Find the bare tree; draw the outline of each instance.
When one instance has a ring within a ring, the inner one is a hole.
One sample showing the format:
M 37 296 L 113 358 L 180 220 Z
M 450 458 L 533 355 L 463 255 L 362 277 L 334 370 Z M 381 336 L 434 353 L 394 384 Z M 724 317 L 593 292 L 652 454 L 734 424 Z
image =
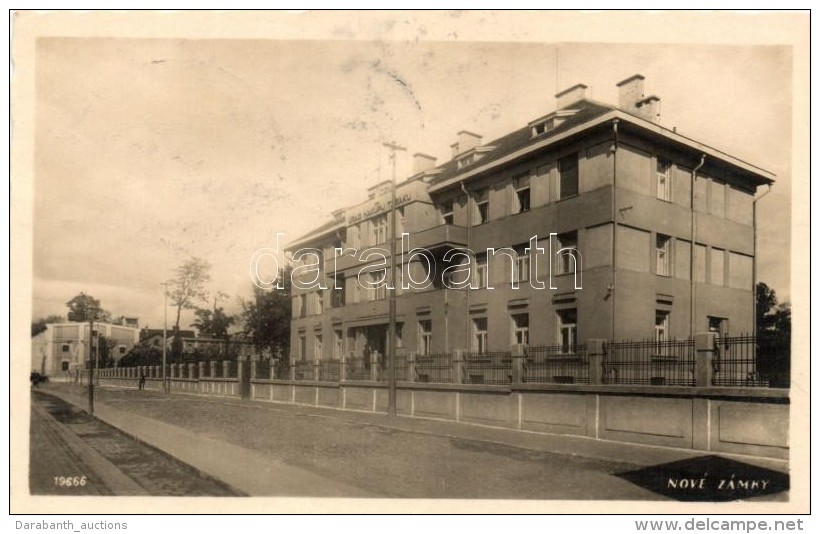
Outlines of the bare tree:
M 210 273 L 211 265 L 206 261 L 197 257 L 192 257 L 176 268 L 174 278 L 169 281 L 168 288 L 168 296 L 176 310 L 176 317 L 174 329 L 174 338 L 172 350 L 174 360 L 178 360 L 181 353 L 182 344 L 179 333 L 179 327 L 182 309 L 195 309 L 198 302 L 207 302 L 208 294 L 206 286 L 211 279 Z

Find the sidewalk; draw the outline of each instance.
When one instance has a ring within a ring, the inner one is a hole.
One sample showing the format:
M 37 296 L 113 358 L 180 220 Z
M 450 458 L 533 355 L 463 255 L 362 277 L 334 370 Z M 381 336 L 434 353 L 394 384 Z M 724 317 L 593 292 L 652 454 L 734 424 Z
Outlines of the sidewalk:
M 377 495 L 357 487 L 335 481 L 300 468 L 287 465 L 270 457 L 261 455 L 251 450 L 195 433 L 179 427 L 113 408 L 95 401 L 94 417 L 145 443 L 156 448 L 210 476 L 216 478 L 247 495 L 266 495 L 326 497 L 373 497 Z M 67 392 L 51 390 L 46 392 L 83 409 L 87 408 L 87 398 Z M 190 447 L 190 443 L 197 443 L 197 447 Z

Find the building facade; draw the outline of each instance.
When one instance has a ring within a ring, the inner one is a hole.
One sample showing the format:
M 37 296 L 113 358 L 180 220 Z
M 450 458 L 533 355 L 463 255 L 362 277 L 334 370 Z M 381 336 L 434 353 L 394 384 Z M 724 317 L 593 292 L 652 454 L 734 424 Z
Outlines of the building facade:
M 758 187 L 773 184 L 774 174 L 659 125 L 659 98 L 643 94 L 643 77 L 637 74 L 619 83 L 619 102 L 616 107 L 586 98 L 586 86 L 579 84 L 557 94 L 556 110 L 484 145 L 481 136 L 462 130 L 452 147 L 452 159 L 440 166 L 426 154 L 414 155 L 414 175 L 396 185 L 396 227 L 392 229 L 397 251 L 397 351 L 425 354 L 463 350 L 477 352 L 508 350 L 511 344 L 556 345 L 571 353 L 575 344 L 594 338 L 614 340 L 681 339 L 706 331 L 745 333 L 753 332 L 755 268 L 754 196 Z M 288 245 L 294 264 L 291 360 L 321 360 L 383 357 L 387 347 L 389 291 L 381 281 L 390 281 L 389 243 L 392 183 L 384 182 L 369 189 L 366 202 L 334 212 L 331 221 Z
M 46 325 L 46 330 L 32 337 L 32 355 L 31 370 L 50 376 L 54 376 L 88 368 L 90 329 L 90 323 L 68 322 Z M 94 322 L 95 337 L 101 335 L 113 343 L 111 355 L 116 362 L 139 342 L 139 328 Z

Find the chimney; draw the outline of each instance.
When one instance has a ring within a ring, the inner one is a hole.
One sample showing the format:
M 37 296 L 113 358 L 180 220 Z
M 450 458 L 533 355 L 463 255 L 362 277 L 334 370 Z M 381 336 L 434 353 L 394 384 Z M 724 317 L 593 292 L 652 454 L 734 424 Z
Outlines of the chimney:
M 555 97 L 557 100 L 556 105 L 556 109 L 563 109 L 587 97 L 585 93 L 587 86 L 583 84 L 577 84 L 556 94 Z
M 619 98 L 618 107 L 626 111 L 637 115 L 653 122 L 660 122 L 660 98 L 654 95 L 644 97 L 644 84 L 645 76 L 636 74 L 616 84 L 619 89 Z
M 413 156 L 413 175 L 416 175 L 420 173 L 435 167 L 436 158 L 425 154 L 419 153 L 415 153 Z
M 619 89 L 619 98 L 618 107 L 627 111 L 633 112 L 638 101 L 642 100 L 644 96 L 643 91 L 644 91 L 643 84 L 645 77 L 639 74 L 636 74 L 616 84 Z
M 476 147 L 481 145 L 482 136 L 468 131 L 461 131 L 457 133 L 458 141 L 451 146 L 453 155 L 455 157 Z

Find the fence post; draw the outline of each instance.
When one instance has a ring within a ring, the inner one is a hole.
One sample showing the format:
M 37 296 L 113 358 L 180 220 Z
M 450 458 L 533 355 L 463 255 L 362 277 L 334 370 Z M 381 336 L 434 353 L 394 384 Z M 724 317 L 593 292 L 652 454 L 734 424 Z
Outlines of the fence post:
M 512 371 L 512 384 L 517 385 L 523 384 L 525 380 L 524 371 L 524 363 L 526 347 L 522 344 L 513 344 L 511 347 Z
M 314 381 L 318 381 L 320 380 L 321 368 L 322 364 L 320 360 L 314 360 L 313 371 L 313 379 Z
M 199 361 L 198 364 L 198 376 L 196 376 L 200 379 L 206 378 L 207 376 L 205 372 L 205 363 L 207 363 L 203 361 Z
M 257 361 L 255 361 L 250 358 L 248 358 L 250 370 L 250 379 L 254 381 L 257 377 L 256 378 L 257 370 Z
M 606 340 L 594 338 L 586 341 L 588 358 L 588 371 L 590 384 L 599 385 L 603 383 L 603 363 L 605 352 Z
M 271 358 L 269 361 L 269 379 L 273 381 L 276 377 L 276 369 L 278 361 Z
M 211 360 L 209 364 L 210 372 L 210 377 L 213 378 L 217 377 L 217 372 L 218 362 L 215 360 Z
M 464 359 L 465 351 L 456 348 L 453 352 L 452 368 L 454 374 L 452 382 L 458 384 L 463 383 L 464 373 Z
M 698 387 L 709 387 L 713 385 L 714 372 L 713 363 L 716 344 L 716 333 L 710 332 L 705 333 L 699 333 L 695 335 L 694 342 L 694 346 L 696 355 L 695 370 L 695 385 Z
M 295 381 L 296 379 L 296 360 L 291 360 L 290 362 L 291 364 L 289 370 L 289 376 L 291 381 Z

